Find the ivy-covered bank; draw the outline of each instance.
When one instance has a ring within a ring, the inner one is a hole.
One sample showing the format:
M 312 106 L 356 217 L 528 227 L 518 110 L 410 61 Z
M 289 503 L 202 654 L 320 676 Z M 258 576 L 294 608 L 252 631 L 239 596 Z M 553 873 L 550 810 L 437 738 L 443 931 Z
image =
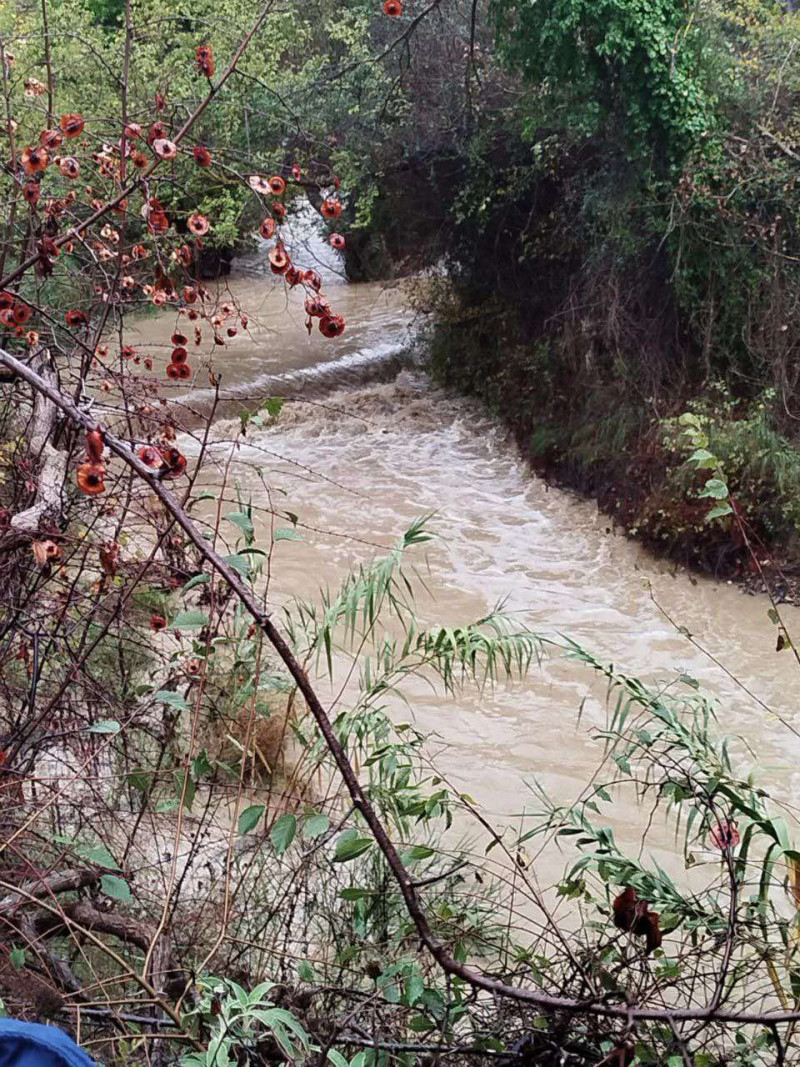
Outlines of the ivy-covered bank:
M 440 381 L 482 397 L 514 431 L 525 455 L 550 477 L 594 495 L 625 529 L 670 554 L 724 576 L 745 575 L 754 564 L 729 517 L 708 520 L 707 473 L 690 464 L 677 419 L 693 414 L 718 462 L 762 558 L 790 574 L 800 568 L 800 110 L 800 16 L 778 0 L 716 0 L 702 5 L 675 0 L 554 0 L 529 6 L 496 0 L 476 38 L 465 104 L 408 133 L 401 152 L 375 148 L 368 223 L 352 245 L 377 250 L 404 268 L 438 264 L 448 280 L 420 283 L 420 306 L 430 314 L 431 368 Z M 407 92 L 423 96 L 426 86 L 410 80 Z M 354 274 L 370 273 L 366 256 Z

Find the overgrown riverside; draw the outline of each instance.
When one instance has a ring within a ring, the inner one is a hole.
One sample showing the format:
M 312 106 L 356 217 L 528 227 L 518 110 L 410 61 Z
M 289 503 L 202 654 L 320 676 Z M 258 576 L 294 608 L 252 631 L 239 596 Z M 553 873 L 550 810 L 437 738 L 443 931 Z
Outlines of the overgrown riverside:
M 441 381 L 482 397 L 513 429 L 526 456 L 556 480 L 592 493 L 623 527 L 661 550 L 727 577 L 750 570 L 749 554 L 729 522 L 707 523 L 702 479 L 688 466 L 674 435 L 675 419 L 689 411 L 702 423 L 761 553 L 790 575 L 796 571 L 800 458 L 797 439 L 800 233 L 800 133 L 797 122 L 799 17 L 777 0 L 713 0 L 709 3 L 564 0 L 527 5 L 495 0 L 470 42 L 461 110 L 443 109 L 408 131 L 402 164 L 390 170 L 375 152 L 379 194 L 372 209 L 373 233 L 361 243 L 372 254 L 355 260 L 353 270 L 385 269 L 386 256 L 402 270 L 423 263 L 444 263 L 449 282 L 421 293 L 421 306 L 432 312 L 432 368 Z M 429 94 L 445 68 L 419 64 L 408 92 L 413 102 L 431 106 Z
M 349 0 L 341 4 L 270 1 L 15 0 L 0 9 L 0 1010 L 66 1030 L 106 1067 L 320 1067 L 758 1065 L 800 1063 L 800 831 L 795 783 L 796 612 L 780 603 L 795 561 L 797 380 L 800 15 L 765 0 L 472 0 Z M 475 404 L 437 390 L 406 353 L 413 310 L 416 349 L 439 381 L 480 396 L 512 427 L 526 457 L 601 497 L 628 529 L 724 574 L 753 573 L 769 595 L 735 602 L 723 649 L 704 645 L 716 587 L 691 579 L 701 629 L 676 617 L 634 555 L 608 557 L 611 529 L 580 551 L 578 517 L 551 524 L 532 480 Z M 649 613 L 626 616 L 649 633 L 633 642 L 607 592 L 644 579 Z M 372 390 L 322 389 L 368 369 L 382 380 Z M 510 707 L 537 758 L 515 758 Z M 396 290 L 341 281 L 411 274 Z M 508 552 L 480 553 L 502 532 Z

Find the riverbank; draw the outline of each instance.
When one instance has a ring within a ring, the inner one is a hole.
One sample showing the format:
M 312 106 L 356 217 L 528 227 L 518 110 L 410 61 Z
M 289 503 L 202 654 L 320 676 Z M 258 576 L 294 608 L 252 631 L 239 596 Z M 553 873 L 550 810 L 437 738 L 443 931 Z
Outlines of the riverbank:
M 675 447 L 677 419 L 689 411 L 701 419 L 712 452 L 720 459 L 736 501 L 749 525 L 763 574 L 776 601 L 800 602 L 800 450 L 771 427 L 770 396 L 746 401 L 732 397 L 722 384 L 713 383 L 694 395 L 683 392 L 657 402 L 631 386 L 622 372 L 616 380 L 593 375 L 591 346 L 587 344 L 585 376 L 563 375 L 558 349 L 564 339 L 552 334 L 525 341 L 509 307 L 488 303 L 459 316 L 448 304 L 448 314 L 436 313 L 428 334 L 429 368 L 436 382 L 480 399 L 513 434 L 525 460 L 551 484 L 594 498 L 617 530 L 643 543 L 648 549 L 719 579 L 734 580 L 752 593 L 767 591 L 762 575 L 730 520 L 708 521 L 709 503 L 699 495 L 709 474 L 687 465 L 688 451 Z

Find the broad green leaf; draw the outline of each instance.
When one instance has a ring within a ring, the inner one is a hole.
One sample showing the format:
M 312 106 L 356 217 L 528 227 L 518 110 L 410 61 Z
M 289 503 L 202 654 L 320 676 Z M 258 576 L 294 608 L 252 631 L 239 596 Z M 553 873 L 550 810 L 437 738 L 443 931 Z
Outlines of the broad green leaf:
M 210 575 L 206 574 L 198 574 L 189 579 L 181 589 L 185 593 L 202 584 L 206 584 L 210 582 Z
M 89 727 L 87 732 L 98 734 L 117 734 L 121 729 L 121 724 L 115 720 L 101 720 Z
M 715 506 L 707 515 L 705 521 L 710 521 L 733 514 L 733 508 L 727 503 Z
M 289 527 L 280 527 L 275 530 L 273 536 L 274 541 L 288 540 L 295 541 L 302 541 L 303 537 L 295 530 Z
M 101 877 L 101 887 L 103 892 L 108 896 L 118 900 L 125 901 L 132 899 L 132 895 L 128 883 L 122 878 L 115 875 L 106 874 Z
M 404 851 L 402 856 L 403 862 L 407 864 L 413 863 L 430 857 L 435 854 L 435 850 L 429 847 L 420 845 L 415 845 Z
M 270 833 L 270 839 L 275 851 L 278 855 L 282 855 L 290 846 L 295 837 L 297 826 L 297 821 L 295 815 L 288 813 L 280 817 L 275 823 Z
M 330 821 L 327 815 L 320 813 L 316 813 L 307 818 L 303 827 L 303 835 L 310 839 L 314 839 L 325 833 L 328 829 L 330 825 Z
M 224 557 L 224 561 L 228 563 L 232 568 L 240 573 L 243 577 L 247 577 L 250 573 L 251 567 L 250 561 L 246 555 L 242 553 L 237 553 Z
M 80 844 L 74 846 L 74 850 L 78 855 L 92 863 L 107 868 L 114 870 L 120 870 L 119 866 L 110 851 L 103 845 L 88 845 Z
M 209 620 L 207 615 L 203 612 L 198 610 L 189 610 L 180 613 L 174 618 L 170 624 L 169 629 L 174 630 L 178 629 L 183 630 L 200 629 L 208 625 Z
M 266 809 L 265 804 L 254 804 L 242 811 L 238 820 L 238 830 L 240 834 L 245 834 L 250 832 L 257 826 L 263 815 Z
M 14 969 L 18 971 L 22 970 L 24 968 L 26 960 L 26 954 L 24 949 L 16 946 L 9 951 L 9 959 Z
M 711 478 L 705 484 L 704 489 L 700 492 L 699 496 L 722 500 L 729 496 L 729 492 L 727 484 L 721 478 Z
M 180 694 L 174 691 L 166 691 L 162 690 L 155 693 L 153 699 L 158 702 L 168 705 L 182 711 L 186 711 L 190 710 L 189 706 L 184 697 Z
M 229 513 L 224 517 L 230 522 L 238 527 L 243 533 L 247 539 L 251 539 L 254 534 L 254 527 L 251 518 L 244 512 L 239 511 Z
M 357 830 L 351 829 L 343 832 L 337 840 L 333 860 L 337 862 L 348 862 L 368 851 L 373 843 L 372 839 L 360 836 Z

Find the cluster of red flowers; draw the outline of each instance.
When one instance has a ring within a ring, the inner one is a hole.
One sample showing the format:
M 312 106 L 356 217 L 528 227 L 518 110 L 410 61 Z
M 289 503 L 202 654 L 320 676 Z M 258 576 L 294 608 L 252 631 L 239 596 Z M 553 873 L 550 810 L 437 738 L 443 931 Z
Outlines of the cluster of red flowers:
M 191 377 L 191 369 L 188 361 L 188 351 L 186 347 L 188 339 L 185 335 L 175 332 L 170 339 L 173 346 L 170 360 L 166 372 L 168 377 L 173 380 L 185 380 Z
M 339 337 L 345 328 L 344 316 L 332 313 L 327 300 L 319 294 L 323 283 L 318 273 L 311 269 L 304 269 L 293 264 L 282 238 L 279 236 L 268 254 L 271 272 L 282 277 L 290 288 L 300 285 L 310 291 L 304 303 L 307 316 L 307 330 L 311 331 L 313 318 L 319 318 L 319 331 L 327 338 Z M 253 175 L 247 180 L 252 190 L 260 195 L 276 197 L 282 197 L 286 191 L 287 183 L 279 174 L 268 178 L 258 175 Z M 270 206 L 271 213 L 262 220 L 259 232 L 266 241 L 273 238 L 286 213 L 285 205 L 279 201 L 273 201 Z M 325 219 L 334 220 L 341 216 L 343 206 L 337 196 L 326 196 L 321 203 L 320 212 Z M 345 236 L 334 232 L 329 238 L 331 246 L 339 251 L 345 248 Z M 290 169 L 292 181 L 299 182 L 302 178 L 302 168 L 296 163 Z M 334 176 L 333 183 L 335 190 L 339 189 L 339 179 Z
M 650 910 L 648 901 L 639 899 L 635 889 L 629 885 L 613 901 L 613 914 L 614 922 L 618 929 L 645 938 L 646 950 L 649 954 L 662 946 L 662 934 L 659 923 L 660 917 L 659 913 Z
M 105 490 L 105 480 L 106 468 L 102 461 L 105 445 L 102 431 L 96 428 L 87 432 L 85 437 L 86 459 L 77 469 L 77 483 L 80 490 L 87 495 L 95 495 L 102 494 Z

